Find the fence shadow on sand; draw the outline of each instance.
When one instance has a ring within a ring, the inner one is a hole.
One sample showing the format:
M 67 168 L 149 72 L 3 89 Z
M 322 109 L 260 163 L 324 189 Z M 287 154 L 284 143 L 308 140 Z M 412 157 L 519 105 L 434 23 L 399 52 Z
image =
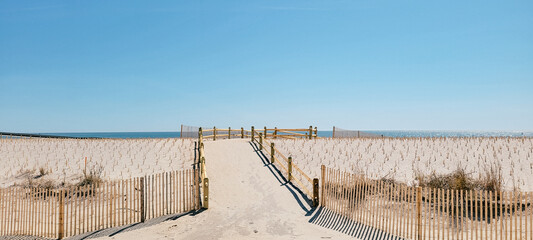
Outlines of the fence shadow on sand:
M 388 239 L 397 240 L 404 239 L 399 237 L 395 236 L 376 228 L 359 223 L 355 221 L 344 216 L 339 215 L 328 209 L 323 207 L 319 207 L 313 216 L 308 222 L 319 226 L 337 231 L 354 237 L 358 239 L 367 240 L 375 240 Z
M 156 225 L 167 221 L 171 221 L 176 220 L 182 217 L 187 215 L 194 216 L 206 210 L 204 208 L 199 210 L 195 210 L 184 213 L 173 214 L 151 219 L 144 222 L 135 223 L 123 226 L 104 229 L 77 235 L 70 237 L 64 239 L 69 240 L 80 240 L 97 238 L 104 237 L 112 237 L 120 233 L 128 232 L 130 231 L 137 230 Z M 47 239 L 51 238 L 45 238 L 33 236 L 0 236 L 0 240 L 14 240 Z M 175 224 L 170 227 L 176 226 Z

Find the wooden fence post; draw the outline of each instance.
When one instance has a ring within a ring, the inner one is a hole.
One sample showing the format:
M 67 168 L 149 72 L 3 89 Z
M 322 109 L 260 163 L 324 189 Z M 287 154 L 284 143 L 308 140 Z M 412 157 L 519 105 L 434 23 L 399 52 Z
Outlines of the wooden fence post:
M 314 132 L 314 138 L 316 139 L 318 134 L 317 133 L 317 128 L 315 125 Z
M 231 127 L 228 127 L 228 139 L 231 139 Z
M 183 124 L 181 124 L 180 134 L 180 138 L 183 138 Z
M 263 141 L 262 140 L 263 138 L 262 133 L 259 133 L 259 150 L 262 150 L 263 146 L 262 147 Z
M 59 220 L 58 229 L 58 239 L 62 239 L 64 236 L 64 194 L 63 190 L 60 190 L 59 193 L 59 217 L 58 222 Z
M 332 138 L 335 138 L 335 126 L 333 126 Z
M 251 141 L 254 142 L 254 126 L 252 126 L 251 129 Z
M 312 126 L 309 126 L 309 131 L 308 135 L 309 139 L 312 139 L 312 137 L 313 133 L 312 135 L 313 130 Z
M 319 180 L 318 178 L 314 178 L 313 181 L 313 207 L 317 207 L 319 203 Z
M 203 184 L 204 190 L 204 199 L 203 197 L 204 203 L 203 208 L 208 209 L 209 207 L 209 180 L 208 178 L 204 178 Z
M 216 127 L 213 127 L 213 139 L 215 142 L 216 138 Z
M 265 125 L 264 129 L 264 133 L 263 137 L 266 138 L 267 138 L 267 128 Z
M 276 126 L 274 132 L 274 137 L 272 138 L 277 139 L 277 133 L 278 131 Z
M 290 157 L 292 156 L 288 157 L 288 182 L 290 182 L 292 178 L 292 157 Z
M 145 188 L 144 183 L 145 177 L 141 177 L 140 180 L 140 185 L 139 189 L 140 193 L 140 215 L 141 213 L 140 220 L 141 222 L 145 222 L 146 217 L 145 200 Z
M 417 216 L 417 239 L 420 240 L 422 239 L 422 228 L 421 209 L 421 204 L 422 200 L 421 187 L 417 187 L 416 192 L 416 198 Z
M 241 129 L 241 138 L 244 138 L 244 130 L 242 126 Z
M 206 157 L 202 156 L 200 158 L 200 182 L 202 181 L 203 174 L 205 171 L 204 167 L 205 165 L 205 158 Z
M 203 132 L 201 126 L 199 129 L 199 134 L 198 132 L 199 136 L 199 142 L 202 142 L 203 140 Z
M 325 206 L 325 165 L 321 165 L 321 181 L 322 179 L 321 188 L 321 200 L 320 202 L 321 206 Z
M 274 143 L 271 143 L 271 163 L 274 164 L 275 160 L 275 154 L 274 150 L 275 151 L 274 147 Z

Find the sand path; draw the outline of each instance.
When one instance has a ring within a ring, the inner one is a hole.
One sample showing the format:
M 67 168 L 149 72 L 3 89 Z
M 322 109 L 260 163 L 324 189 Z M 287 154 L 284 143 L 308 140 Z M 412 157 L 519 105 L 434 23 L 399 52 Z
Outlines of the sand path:
M 205 148 L 207 171 L 210 181 L 210 209 L 195 215 L 185 215 L 175 220 L 165 221 L 156 225 L 114 235 L 112 239 L 349 239 L 347 235 L 309 223 L 312 214 L 308 203 L 300 197 L 296 190 L 289 186 L 284 184 L 284 181 L 270 165 L 266 165 L 254 149 L 248 140 L 232 139 L 233 140 L 211 141 L 205 142 Z

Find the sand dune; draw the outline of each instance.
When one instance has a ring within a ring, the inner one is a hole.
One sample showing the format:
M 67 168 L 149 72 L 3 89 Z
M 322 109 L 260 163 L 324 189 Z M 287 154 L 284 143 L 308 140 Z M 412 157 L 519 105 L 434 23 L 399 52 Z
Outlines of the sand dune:
M 523 191 L 533 191 L 533 138 L 495 138 L 477 137 L 475 138 L 365 138 L 343 139 L 288 140 L 278 139 L 273 140 L 277 149 L 281 151 L 284 155 L 293 157 L 293 162 L 312 177 L 320 177 L 320 168 L 322 164 L 354 173 L 363 174 L 373 178 L 387 177 L 413 184 L 415 170 L 428 174 L 433 171 L 440 173 L 450 173 L 459 167 L 464 169 L 474 177 L 484 173 L 484 169 L 492 167 L 500 168 L 506 190 L 517 188 Z
M 124 179 L 173 170 L 190 169 L 194 161 L 194 140 L 190 139 L 85 139 L 81 140 L 75 139 L 0 139 L 0 187 L 6 187 L 15 184 L 25 184 L 32 177 L 39 176 L 39 169 L 43 168 L 47 173 L 43 178 L 59 183 L 63 182 L 70 183 L 76 183 L 84 173 L 85 165 L 85 157 L 87 157 L 87 171 L 94 170 L 102 170 L 102 178 L 107 180 Z

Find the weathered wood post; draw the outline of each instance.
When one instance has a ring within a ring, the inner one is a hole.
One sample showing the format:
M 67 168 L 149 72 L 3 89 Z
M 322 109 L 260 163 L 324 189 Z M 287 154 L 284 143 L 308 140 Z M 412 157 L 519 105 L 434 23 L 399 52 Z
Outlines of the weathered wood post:
M 292 156 L 288 157 L 288 182 L 291 182 L 292 178 Z
M 277 139 L 277 135 L 278 131 L 276 126 L 274 132 L 274 139 Z
M 213 127 L 213 139 L 215 142 L 216 138 L 216 127 Z
M 145 222 L 146 217 L 145 200 L 145 186 L 144 188 L 145 177 L 141 177 L 140 180 L 139 185 L 140 185 L 139 189 L 140 193 L 140 199 L 139 197 L 140 203 L 140 215 L 141 213 L 140 220 L 141 222 Z
M 180 134 L 180 138 L 183 138 L 183 124 L 181 124 Z
M 422 228 L 421 209 L 421 201 L 422 203 L 421 187 L 417 187 L 416 194 L 416 198 L 417 216 L 417 239 L 420 240 L 422 239 Z
M 262 133 L 259 133 L 259 150 L 262 150 L 263 146 L 262 147 L 263 142 L 263 138 Z
M 274 164 L 275 160 L 275 154 L 274 150 L 275 151 L 274 147 L 274 143 L 272 141 L 271 146 L 271 163 Z
M 228 139 L 231 139 L 231 127 L 228 127 Z
M 206 157 L 202 156 L 200 158 L 200 175 L 201 173 L 200 181 L 202 181 L 202 177 L 204 177 L 205 167 L 204 168 L 205 164 L 205 158 Z
M 202 142 L 203 140 L 203 134 L 201 126 L 199 129 L 199 134 L 198 132 L 199 138 L 199 142 Z
M 309 131 L 308 135 L 309 139 L 312 139 L 312 134 L 313 136 L 312 132 L 313 132 L 312 126 L 309 126 Z
M 316 139 L 318 134 L 317 133 L 317 127 L 315 127 L 314 130 L 314 138 Z
M 252 126 L 251 129 L 251 141 L 254 142 L 254 126 Z
M 58 239 L 63 239 L 64 235 L 64 194 L 63 190 L 60 190 L 59 193 L 59 217 L 58 222 L 59 220 L 58 229 Z
M 313 207 L 318 207 L 319 201 L 319 180 L 318 178 L 314 178 L 313 181 Z
M 335 126 L 333 126 L 332 138 L 335 138 Z
M 244 138 L 244 130 L 242 126 L 241 129 L 241 138 Z
M 203 208 L 208 209 L 209 207 L 209 180 L 208 178 L 204 178 L 203 184 L 204 190 L 204 195 L 203 199 L 204 201 Z
M 267 128 L 265 125 L 264 129 L 264 133 L 263 137 L 266 138 L 267 138 Z
M 325 205 L 325 165 L 321 165 L 321 177 L 322 181 L 321 186 L 321 198 L 320 205 L 324 207 Z

